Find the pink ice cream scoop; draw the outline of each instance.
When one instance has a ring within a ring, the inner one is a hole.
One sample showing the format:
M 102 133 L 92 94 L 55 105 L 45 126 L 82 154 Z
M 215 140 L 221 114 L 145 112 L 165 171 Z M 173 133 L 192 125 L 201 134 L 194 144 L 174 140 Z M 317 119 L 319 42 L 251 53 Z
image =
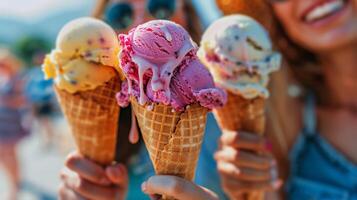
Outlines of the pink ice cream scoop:
M 226 96 L 225 92 L 219 89 L 215 88 L 212 76 L 205 67 L 201 64 L 196 55 L 197 47 L 192 41 L 187 32 L 179 25 L 169 21 L 163 20 L 155 20 L 138 26 L 130 31 L 128 35 L 121 34 L 119 37 L 122 48 L 119 57 L 122 69 L 128 80 L 127 85 L 122 86 L 122 90 L 117 96 L 119 105 L 124 106 L 128 104 L 129 96 L 135 96 L 141 105 L 150 102 L 162 103 L 166 105 L 170 105 L 177 110 L 183 110 L 186 106 L 194 103 L 198 103 L 203 106 L 211 109 L 218 106 L 222 106 L 226 100 Z
M 165 62 L 170 59 L 175 59 L 178 55 L 178 53 L 182 47 L 189 39 L 189 35 L 183 28 L 179 27 L 174 23 L 166 23 L 168 21 L 154 20 L 137 27 L 131 36 L 132 42 L 132 47 L 135 53 L 146 59 L 152 63 Z

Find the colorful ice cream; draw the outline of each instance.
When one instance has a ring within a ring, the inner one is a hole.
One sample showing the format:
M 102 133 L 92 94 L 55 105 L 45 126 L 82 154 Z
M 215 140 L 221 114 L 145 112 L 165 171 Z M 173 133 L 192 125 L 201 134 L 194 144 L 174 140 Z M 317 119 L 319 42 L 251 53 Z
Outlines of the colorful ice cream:
M 274 52 L 268 34 L 260 24 L 250 17 L 242 15 L 231 15 L 220 19 L 216 21 L 207 29 L 202 38 L 201 42 L 201 46 L 198 52 L 200 59 L 204 62 L 211 72 L 217 84 L 234 93 L 239 94 L 248 99 L 259 97 L 267 98 L 270 95 L 266 87 L 268 83 L 270 73 L 279 69 L 281 61 L 281 56 L 278 52 Z
M 73 93 L 80 91 L 93 89 L 109 80 L 116 75 L 114 69 L 119 70 L 119 65 L 117 55 L 119 51 L 119 44 L 115 33 L 110 26 L 99 20 L 93 18 L 83 17 L 72 21 L 66 24 L 61 30 L 57 38 L 56 47 L 50 54 L 46 56 L 43 66 L 43 70 L 47 79 L 53 78 L 55 83 L 58 88 Z
M 207 69 L 201 64 L 196 55 L 197 47 L 191 39 L 188 33 L 178 24 L 164 20 L 155 20 L 141 25 L 130 31 L 128 35 L 121 34 L 119 37 L 122 48 L 119 57 L 122 69 L 128 80 L 122 87 L 122 91 L 117 95 L 120 106 L 127 106 L 130 94 L 136 97 L 141 105 L 150 102 L 162 103 L 166 105 L 170 105 L 177 110 L 183 110 L 186 106 L 194 103 L 198 103 L 203 107 L 212 108 L 223 105 L 226 99 L 226 95 L 222 90 L 215 88 L 213 79 Z

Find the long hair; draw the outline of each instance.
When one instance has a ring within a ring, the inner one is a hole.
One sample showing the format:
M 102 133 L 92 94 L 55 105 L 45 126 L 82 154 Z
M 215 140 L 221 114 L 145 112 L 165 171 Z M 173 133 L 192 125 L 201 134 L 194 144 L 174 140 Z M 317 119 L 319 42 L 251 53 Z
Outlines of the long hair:
M 273 144 L 273 149 L 278 159 L 283 178 L 286 178 L 288 174 L 288 156 L 289 148 L 295 139 L 297 132 L 301 127 L 301 112 L 300 106 L 303 102 L 305 91 L 314 91 L 320 99 L 325 91 L 320 88 L 325 88 L 323 76 L 317 62 L 316 56 L 312 53 L 295 43 L 290 39 L 275 15 L 272 6 L 265 0 L 216 0 L 218 6 L 224 14 L 233 14 L 235 13 L 244 14 L 252 17 L 262 24 L 269 32 L 274 44 L 274 47 L 282 53 L 284 58 L 282 69 L 278 72 L 272 74 L 269 88 L 271 95 L 267 103 L 267 135 L 271 140 Z M 288 93 L 292 85 L 298 85 L 301 90 L 301 95 L 298 97 L 293 97 Z

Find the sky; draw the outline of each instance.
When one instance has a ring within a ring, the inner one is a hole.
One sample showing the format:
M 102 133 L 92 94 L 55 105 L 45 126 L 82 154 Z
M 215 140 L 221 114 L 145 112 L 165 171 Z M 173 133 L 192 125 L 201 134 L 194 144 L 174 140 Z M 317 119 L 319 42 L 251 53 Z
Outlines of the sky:
M 95 0 L 0 0 L 0 43 L 3 43 L 7 45 L 12 45 L 19 38 L 29 34 L 41 35 L 49 40 L 54 41 L 55 37 L 62 26 L 71 19 L 89 15 L 94 6 Z M 201 17 L 203 25 L 206 26 L 219 16 L 213 0 L 192 0 L 195 7 L 198 8 L 198 15 Z
M 50 13 L 68 9 L 81 7 L 85 4 L 93 4 L 94 0 L 0 0 L 0 17 L 13 18 L 23 21 L 29 22 L 33 22 L 38 20 L 46 16 Z
M 38 20 L 44 17 L 50 13 L 68 9 L 82 7 L 80 6 L 91 4 L 92 6 L 95 0 L 0 0 L 0 17 L 13 18 L 18 19 L 22 21 L 26 21 L 30 23 Z M 201 6 L 202 15 L 205 11 L 207 19 L 210 20 L 214 19 L 217 15 L 215 9 L 212 5 L 213 0 L 193 0 L 194 4 Z

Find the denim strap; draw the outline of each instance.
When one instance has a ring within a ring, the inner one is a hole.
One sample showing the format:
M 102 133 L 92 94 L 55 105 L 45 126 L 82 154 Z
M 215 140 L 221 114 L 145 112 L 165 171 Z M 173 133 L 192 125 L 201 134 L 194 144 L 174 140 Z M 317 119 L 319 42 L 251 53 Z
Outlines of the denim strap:
M 317 131 L 316 128 L 316 119 L 315 102 L 315 98 L 313 94 L 311 93 L 307 95 L 304 109 L 303 114 L 304 130 L 304 134 L 308 135 L 309 136 L 315 135 Z

